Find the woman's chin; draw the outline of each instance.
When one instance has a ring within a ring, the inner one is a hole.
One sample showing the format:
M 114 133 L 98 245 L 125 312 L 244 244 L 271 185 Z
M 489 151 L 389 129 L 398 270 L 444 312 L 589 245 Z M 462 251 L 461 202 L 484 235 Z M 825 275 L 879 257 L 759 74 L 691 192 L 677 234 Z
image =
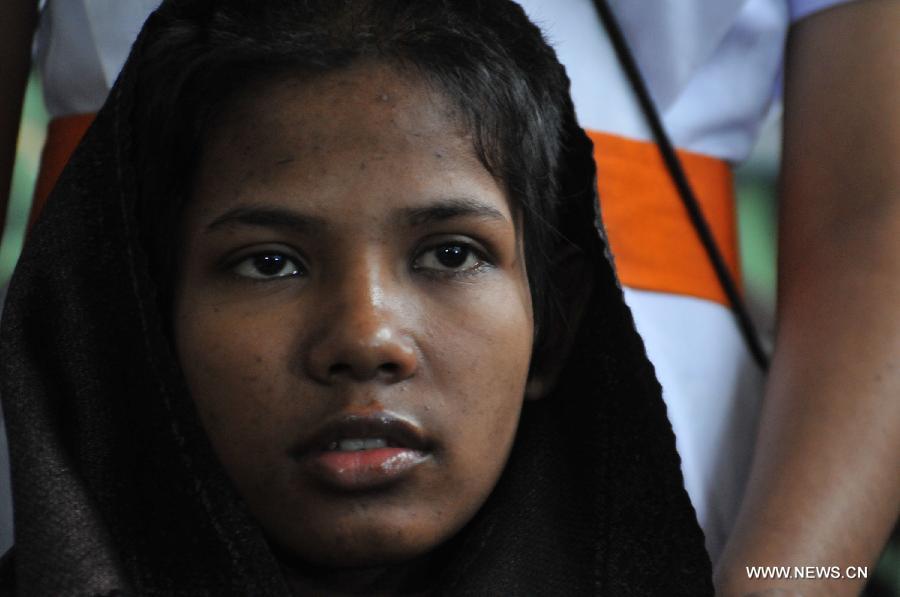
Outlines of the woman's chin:
M 356 569 L 360 570 L 390 567 L 407 564 L 427 557 L 441 542 L 432 535 L 427 537 L 411 537 L 404 530 L 394 527 L 374 528 L 370 526 L 351 535 L 334 535 L 323 541 L 313 542 L 308 540 L 278 544 L 274 550 L 280 559 L 289 566 L 302 568 L 311 567 L 336 570 Z
M 273 550 L 281 565 L 286 579 L 296 592 L 303 594 L 377 594 L 398 592 L 401 588 L 417 592 L 431 583 L 441 558 L 437 554 L 438 550 L 430 541 L 425 545 L 391 540 L 387 537 L 378 537 L 377 543 L 355 542 L 351 544 L 331 544 L 315 546 L 306 545 L 299 549 L 288 550 L 274 546 Z

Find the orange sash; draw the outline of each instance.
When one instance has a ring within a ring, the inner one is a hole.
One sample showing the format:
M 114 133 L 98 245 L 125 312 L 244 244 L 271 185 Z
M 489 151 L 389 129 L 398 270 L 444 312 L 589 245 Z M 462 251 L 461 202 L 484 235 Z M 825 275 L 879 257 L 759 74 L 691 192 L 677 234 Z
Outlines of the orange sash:
M 32 227 L 70 157 L 93 121 L 95 114 L 80 114 L 52 119 L 49 124 L 46 138 L 41 157 L 40 167 L 35 187 L 33 201 L 29 218 L 28 229 Z
M 588 134 L 595 145 L 594 155 L 598 170 L 598 188 L 602 213 L 620 279 L 628 287 L 692 296 L 728 305 L 727 299 L 654 143 L 634 140 L 589 130 Z M 677 151 L 684 169 L 732 276 L 740 284 L 734 193 L 730 167 L 725 161 L 685 151 Z

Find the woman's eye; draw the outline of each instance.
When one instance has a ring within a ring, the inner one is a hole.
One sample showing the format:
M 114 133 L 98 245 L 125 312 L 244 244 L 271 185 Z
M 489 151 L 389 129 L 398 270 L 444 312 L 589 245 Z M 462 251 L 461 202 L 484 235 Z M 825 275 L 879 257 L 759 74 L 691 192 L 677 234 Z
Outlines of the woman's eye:
M 274 252 L 252 255 L 241 260 L 232 268 L 237 275 L 259 280 L 268 280 L 296 276 L 303 273 L 303 269 L 295 259 L 283 254 Z
M 429 270 L 441 272 L 465 272 L 474 270 L 486 264 L 475 252 L 472 248 L 465 244 L 457 243 L 449 243 L 434 247 L 423 252 L 415 261 L 413 265 L 415 269 Z

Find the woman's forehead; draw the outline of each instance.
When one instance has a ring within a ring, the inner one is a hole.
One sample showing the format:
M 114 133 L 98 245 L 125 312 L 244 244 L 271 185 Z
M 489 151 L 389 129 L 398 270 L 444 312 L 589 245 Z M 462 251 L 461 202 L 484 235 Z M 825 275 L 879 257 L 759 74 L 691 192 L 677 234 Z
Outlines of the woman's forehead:
M 301 203 L 304 210 L 336 218 L 351 208 L 370 211 L 425 208 L 423 202 L 462 198 L 486 203 L 512 220 L 506 195 L 476 156 L 471 136 L 464 129 L 449 101 L 423 80 L 384 65 L 368 63 L 314 77 L 283 77 L 265 82 L 253 91 L 245 91 L 222 112 L 207 142 L 198 174 L 195 197 L 213 211 L 232 209 L 236 203 L 257 203 L 261 199 Z
M 274 127 L 297 133 L 289 139 L 300 146 L 315 146 L 317 141 L 337 135 L 355 140 L 364 135 L 388 139 L 395 142 L 411 141 L 416 138 L 443 139 L 461 147 L 464 139 L 471 148 L 468 132 L 453 102 L 423 77 L 382 62 L 362 61 L 344 68 L 320 74 L 287 73 L 247 86 L 225 105 L 216 122 L 217 128 L 256 139 Z

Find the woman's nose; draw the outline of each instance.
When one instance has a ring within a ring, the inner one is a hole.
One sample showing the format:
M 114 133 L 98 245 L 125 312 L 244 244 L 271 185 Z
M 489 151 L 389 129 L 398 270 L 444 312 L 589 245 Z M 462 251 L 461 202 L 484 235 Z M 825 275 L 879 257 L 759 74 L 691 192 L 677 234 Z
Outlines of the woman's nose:
M 309 376 L 323 384 L 334 384 L 349 381 L 364 381 L 377 380 L 386 383 L 395 383 L 413 376 L 418 366 L 418 357 L 415 344 L 401 321 L 402 302 L 395 292 L 387 293 L 387 287 L 377 272 L 372 271 L 346 280 L 327 297 L 321 315 L 315 325 L 320 328 L 306 354 L 306 368 Z

